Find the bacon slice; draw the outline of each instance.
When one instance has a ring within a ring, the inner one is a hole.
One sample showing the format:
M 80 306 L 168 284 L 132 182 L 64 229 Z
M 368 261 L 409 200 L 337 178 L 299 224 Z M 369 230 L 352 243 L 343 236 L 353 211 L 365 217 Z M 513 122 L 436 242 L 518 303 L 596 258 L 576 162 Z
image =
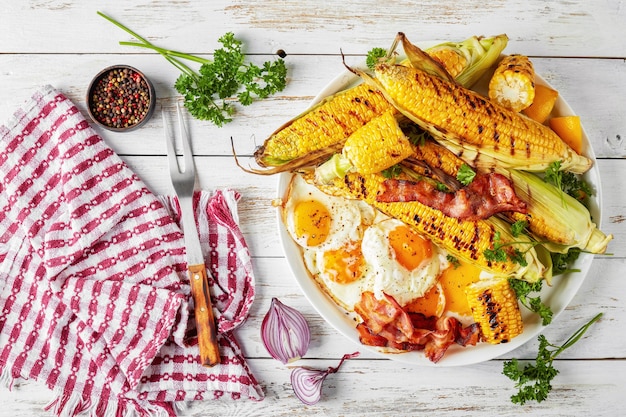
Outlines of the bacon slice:
M 382 300 L 377 299 L 372 292 L 363 292 L 360 301 L 355 306 L 355 310 L 364 321 L 357 326 L 361 343 L 372 346 L 387 347 L 405 351 L 424 351 L 425 355 L 433 362 L 437 362 L 442 358 L 449 347 L 455 343 L 462 346 L 475 345 L 480 339 L 480 333 L 479 326 L 475 323 L 464 328 L 460 322 L 454 317 L 426 317 L 420 314 L 406 312 L 396 301 L 393 297 L 385 294 Z
M 527 206 L 525 202 L 517 197 L 511 181 L 503 175 L 496 173 L 478 174 L 469 185 L 454 192 L 446 192 L 437 190 L 433 184 L 425 180 L 414 181 L 391 179 L 383 181 L 381 192 L 377 196 L 377 202 L 403 202 L 416 201 L 441 211 L 447 216 L 465 220 L 477 220 L 487 218 L 497 213 L 511 211 L 527 213 Z

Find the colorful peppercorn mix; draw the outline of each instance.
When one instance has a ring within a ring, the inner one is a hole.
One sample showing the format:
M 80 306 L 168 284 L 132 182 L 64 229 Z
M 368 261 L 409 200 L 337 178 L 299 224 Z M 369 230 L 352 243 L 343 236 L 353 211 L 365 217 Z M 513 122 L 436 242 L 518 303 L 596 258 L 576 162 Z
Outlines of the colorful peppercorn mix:
M 131 128 L 141 122 L 149 114 L 152 99 L 148 83 L 142 75 L 130 67 L 115 67 L 106 71 L 95 80 L 90 90 L 89 97 L 89 109 L 94 120 L 108 128 L 117 129 L 124 129 Z

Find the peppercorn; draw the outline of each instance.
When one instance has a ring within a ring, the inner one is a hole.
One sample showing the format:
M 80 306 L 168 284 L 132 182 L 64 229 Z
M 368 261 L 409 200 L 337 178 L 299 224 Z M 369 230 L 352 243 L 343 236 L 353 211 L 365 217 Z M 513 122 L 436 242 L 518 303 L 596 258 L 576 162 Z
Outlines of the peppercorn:
M 117 130 L 130 128 L 142 122 L 151 111 L 153 107 L 151 92 L 151 87 L 143 76 L 131 67 L 113 67 L 100 74 L 93 83 L 88 94 L 88 106 L 93 119 L 106 127 Z

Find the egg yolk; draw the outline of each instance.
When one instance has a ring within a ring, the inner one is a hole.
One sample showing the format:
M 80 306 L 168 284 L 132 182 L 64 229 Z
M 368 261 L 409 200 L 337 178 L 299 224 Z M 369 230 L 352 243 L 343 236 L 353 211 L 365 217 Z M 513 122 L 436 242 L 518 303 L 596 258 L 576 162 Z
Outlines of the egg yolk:
M 445 298 L 443 295 L 443 290 L 440 285 L 433 285 L 423 296 L 416 299 L 406 306 L 406 309 L 411 312 L 424 314 L 426 317 L 435 316 L 441 316 L 445 307 Z
M 465 291 L 466 287 L 474 282 L 478 281 L 481 270 L 472 264 L 461 261 L 458 266 L 452 265 L 442 272 L 439 281 L 443 289 L 446 301 L 446 310 L 462 315 L 467 316 L 471 316 L 471 310 L 468 304 L 467 297 Z
M 333 281 L 340 284 L 348 284 L 357 280 L 361 277 L 363 271 L 364 263 L 360 245 L 357 243 L 353 243 L 338 249 L 325 252 L 323 256 L 324 260 L 324 272 L 328 274 L 329 278 Z
M 324 242 L 327 238 L 329 234 L 331 222 L 331 217 L 329 212 L 323 204 L 315 200 L 305 200 L 296 204 L 294 208 L 294 228 L 297 236 L 307 238 L 307 246 L 316 246 Z
M 423 238 L 407 226 L 398 226 L 388 234 L 390 246 L 395 253 L 395 258 L 397 262 L 410 271 L 414 270 L 420 266 L 425 262 L 431 259 L 432 255 L 432 243 L 428 240 Z

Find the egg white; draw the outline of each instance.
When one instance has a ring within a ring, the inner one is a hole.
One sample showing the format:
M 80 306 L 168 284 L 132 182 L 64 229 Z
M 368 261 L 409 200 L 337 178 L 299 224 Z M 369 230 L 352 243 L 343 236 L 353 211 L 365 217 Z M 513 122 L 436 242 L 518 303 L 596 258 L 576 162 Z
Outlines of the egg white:
M 340 283 L 336 282 L 332 279 L 331 275 L 324 271 L 323 262 L 324 252 L 309 249 L 305 249 L 303 255 L 305 265 L 321 288 L 333 299 L 333 301 L 349 312 L 354 310 L 354 305 L 360 301 L 362 292 L 371 287 L 371 277 L 365 265 L 362 276 L 354 281 L 349 283 Z
M 351 241 L 360 241 L 363 233 L 363 225 L 371 222 L 374 216 L 374 209 L 361 201 L 347 199 L 340 197 L 331 196 L 323 192 L 313 185 L 308 183 L 300 175 L 295 175 L 290 185 L 283 211 L 284 223 L 291 236 L 300 247 L 321 251 L 336 250 Z M 298 235 L 295 230 L 294 217 L 294 210 L 298 203 L 305 200 L 316 200 L 325 206 L 331 217 L 330 228 L 327 238 L 321 244 L 310 246 L 307 242 L 307 237 Z
M 370 289 L 377 298 L 382 298 L 384 293 L 393 297 L 401 305 L 405 305 L 422 296 L 436 283 L 440 272 L 448 266 L 445 254 L 434 245 L 431 259 L 415 269 L 410 271 L 396 260 L 394 252 L 389 243 L 389 233 L 397 227 L 405 225 L 400 220 L 390 218 L 374 224 L 365 231 L 362 242 L 362 252 L 372 276 L 370 280 Z

